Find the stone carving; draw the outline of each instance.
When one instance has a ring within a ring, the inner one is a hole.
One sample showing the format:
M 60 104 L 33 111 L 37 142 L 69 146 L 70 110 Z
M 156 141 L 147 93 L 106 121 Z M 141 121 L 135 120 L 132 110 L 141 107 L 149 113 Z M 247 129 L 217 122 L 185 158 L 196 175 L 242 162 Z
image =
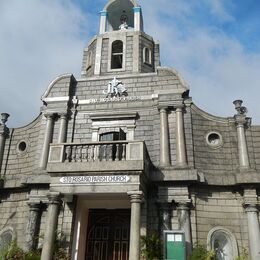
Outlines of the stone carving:
M 103 91 L 107 98 L 110 96 L 110 97 L 114 97 L 127 96 L 127 91 L 125 87 L 122 82 L 116 79 L 116 77 L 114 77 L 112 81 L 108 83 L 107 87 Z

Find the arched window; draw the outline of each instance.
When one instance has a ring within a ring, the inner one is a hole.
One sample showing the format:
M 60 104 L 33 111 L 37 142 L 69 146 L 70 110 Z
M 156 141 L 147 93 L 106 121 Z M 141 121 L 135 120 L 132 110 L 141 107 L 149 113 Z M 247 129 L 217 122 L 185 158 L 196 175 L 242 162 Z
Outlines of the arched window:
M 87 58 L 86 69 L 87 70 L 89 70 L 90 69 L 92 65 L 93 57 L 92 51 L 89 51 Z
M 216 253 L 216 259 L 219 260 L 232 260 L 236 257 L 238 256 L 238 252 L 236 240 L 233 234 L 228 230 L 224 228 L 220 227 L 216 227 L 209 232 L 207 241 L 208 243 L 208 249 L 214 250 Z
M 143 62 L 149 64 L 153 63 L 152 62 L 152 58 L 151 51 L 149 48 L 145 47 L 144 46 L 143 53 Z
M 119 40 L 117 40 L 112 43 L 111 64 L 111 69 L 121 69 L 123 66 L 123 42 Z
M 5 249 L 6 249 L 15 238 L 14 237 L 14 233 L 13 228 L 9 227 L 7 227 L 0 231 L 0 251 L 4 250 Z

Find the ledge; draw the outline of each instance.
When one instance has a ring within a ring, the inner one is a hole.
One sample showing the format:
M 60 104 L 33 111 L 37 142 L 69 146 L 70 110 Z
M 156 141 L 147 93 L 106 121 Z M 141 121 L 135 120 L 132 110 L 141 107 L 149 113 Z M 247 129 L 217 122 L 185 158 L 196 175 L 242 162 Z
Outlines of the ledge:
M 75 162 L 53 163 L 49 163 L 47 167 L 47 172 L 52 173 L 61 173 L 82 172 L 107 172 L 138 171 L 144 171 L 144 164 L 143 160 L 133 160 L 129 161 L 119 161 L 89 162 Z
M 200 173 L 195 169 L 186 169 L 188 168 L 182 169 L 178 169 L 171 167 L 167 168 L 166 168 L 159 170 L 153 172 L 151 178 L 152 181 L 185 181 L 200 182 L 204 182 L 204 177 L 202 173 Z

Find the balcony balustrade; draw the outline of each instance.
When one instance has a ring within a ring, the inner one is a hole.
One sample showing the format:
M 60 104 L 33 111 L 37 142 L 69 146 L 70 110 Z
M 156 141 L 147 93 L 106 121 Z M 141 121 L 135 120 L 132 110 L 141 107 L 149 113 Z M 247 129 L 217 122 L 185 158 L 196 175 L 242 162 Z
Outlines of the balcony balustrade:
M 94 171 L 125 170 L 136 170 L 138 169 L 143 170 L 148 161 L 150 162 L 144 141 L 102 141 L 100 142 L 72 143 L 51 144 L 47 169 L 51 172 L 76 171 Z

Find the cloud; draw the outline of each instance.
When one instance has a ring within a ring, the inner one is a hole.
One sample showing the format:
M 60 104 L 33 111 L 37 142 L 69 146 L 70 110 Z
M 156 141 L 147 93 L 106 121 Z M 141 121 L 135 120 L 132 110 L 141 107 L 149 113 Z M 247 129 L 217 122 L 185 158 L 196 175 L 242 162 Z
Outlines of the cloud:
M 191 94 L 194 102 L 207 112 L 220 116 L 233 116 L 235 112 L 232 101 L 238 98 L 244 100 L 244 105 L 249 108 L 249 116 L 253 116 L 253 122 L 260 123 L 260 113 L 258 100 L 260 95 L 259 83 L 260 81 L 260 53 L 247 50 L 238 37 L 231 36 L 224 30 L 216 24 L 199 21 L 197 16 L 202 16 L 201 12 L 207 12 L 213 14 L 223 21 L 235 21 L 236 19 L 225 8 L 222 1 L 213 1 L 205 0 L 204 2 L 211 3 L 205 10 L 205 6 L 200 8 L 194 1 L 190 1 L 190 8 L 183 11 L 185 15 L 171 18 L 164 20 L 170 11 L 165 9 L 164 2 L 156 7 L 156 0 L 150 0 L 149 4 L 143 1 L 143 8 L 148 14 L 154 18 L 145 23 L 147 32 L 161 41 L 161 57 L 162 63 L 175 67 L 189 84 L 191 89 Z M 177 1 L 180 5 L 178 9 L 181 10 L 188 1 L 182 1 L 182 3 Z M 193 13 L 196 8 L 196 14 Z M 160 13 L 160 16 L 155 14 Z
M 190 85 L 193 101 L 206 111 L 221 116 L 232 116 L 235 112 L 232 103 L 234 99 L 241 98 L 249 109 L 249 116 L 253 116 L 253 121 L 260 124 L 260 110 L 258 106 L 260 74 L 260 53 L 254 50 L 249 50 L 241 41 L 238 35 L 229 33 L 225 28 L 235 23 L 239 25 L 240 21 L 232 10 L 232 1 L 218 0 L 160 0 L 160 5 L 157 0 L 140 0 L 139 2 L 143 8 L 145 31 L 161 42 L 161 56 L 162 64 L 176 68 Z M 0 91 L 0 112 L 10 112 L 9 126 L 17 126 L 29 122 L 38 114 L 41 103 L 40 98 L 51 80 L 60 74 L 69 72 L 79 76 L 83 50 L 89 38 L 97 32 L 99 19 L 97 13 L 105 4 L 107 0 L 98 0 L 97 2 L 81 0 L 22 0 L 0 0 L 0 74 L 1 78 Z M 252 34 L 255 27 L 247 24 Z M 255 21 L 252 16 L 250 20 Z
M 15 0 L 1 0 L 0 12 L 0 72 L 1 80 L 0 89 L 1 93 L 0 98 L 0 112 L 7 112 L 11 114 L 9 125 L 20 125 L 29 122 L 39 113 L 40 105 L 40 98 L 49 83 L 53 78 L 62 73 L 71 72 L 79 75 L 80 69 L 80 64 L 85 43 L 83 36 L 88 37 L 87 33 L 90 29 L 81 27 L 86 23 L 87 14 L 83 14 L 78 8 L 69 1 L 55 0 L 38 1 L 32 0 L 21 1 Z

